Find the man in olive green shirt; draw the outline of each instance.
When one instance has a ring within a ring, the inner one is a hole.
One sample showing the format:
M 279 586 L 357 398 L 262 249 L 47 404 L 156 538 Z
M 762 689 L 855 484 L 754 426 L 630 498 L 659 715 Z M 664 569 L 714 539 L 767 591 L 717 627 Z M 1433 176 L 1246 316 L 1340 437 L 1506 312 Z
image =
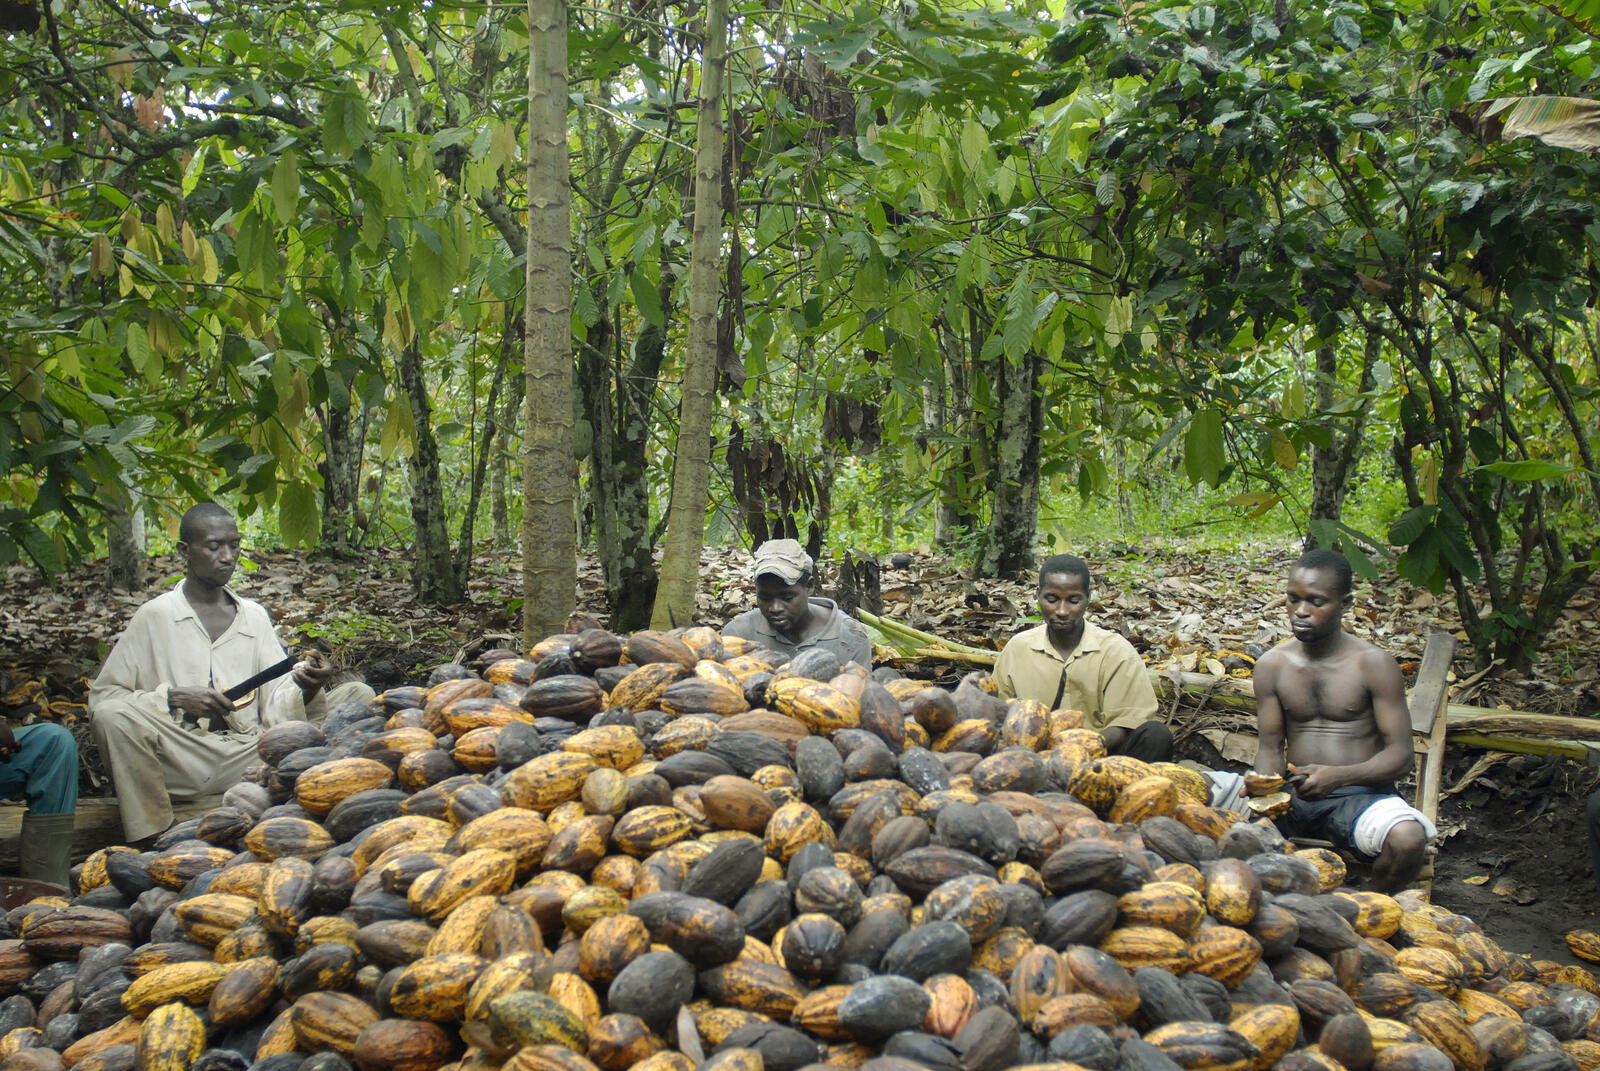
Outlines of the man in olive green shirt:
M 993 671 L 1001 696 L 1035 698 L 1051 709 L 1077 709 L 1085 714 L 1085 726 L 1101 732 L 1109 752 L 1154 762 L 1170 760 L 1174 741 L 1170 728 L 1156 719 L 1158 703 L 1145 666 L 1127 639 L 1084 620 L 1091 592 L 1088 564 L 1074 555 L 1059 555 L 1048 559 L 1040 569 L 1038 595 L 1043 623 L 1012 638 L 1000 654 Z

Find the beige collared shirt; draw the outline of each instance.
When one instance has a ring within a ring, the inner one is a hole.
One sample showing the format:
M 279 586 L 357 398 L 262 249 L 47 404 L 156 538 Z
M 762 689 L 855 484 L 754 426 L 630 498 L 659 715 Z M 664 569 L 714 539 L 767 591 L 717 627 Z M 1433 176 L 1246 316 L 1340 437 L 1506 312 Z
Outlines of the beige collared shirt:
M 224 634 L 213 640 L 184 594 L 181 584 L 139 607 L 92 685 L 88 699 L 90 711 L 113 704 L 130 707 L 151 716 L 181 719 L 168 708 L 168 691 L 175 686 L 211 687 L 221 691 L 240 683 L 286 657 L 265 607 L 228 590 L 238 609 Z M 303 694 L 288 674 L 258 688 L 254 701 L 228 718 L 229 729 L 251 734 L 278 723 L 306 718 Z
M 1044 623 L 1021 633 L 1009 640 L 998 658 L 993 673 L 1002 696 L 1032 698 L 1053 707 L 1081 710 L 1085 715 L 1085 726 L 1099 731 L 1112 726 L 1132 728 L 1156 716 L 1159 705 L 1145 666 L 1130 643 L 1123 637 L 1086 621 L 1082 638 L 1070 656 L 1064 661 L 1050 642 Z

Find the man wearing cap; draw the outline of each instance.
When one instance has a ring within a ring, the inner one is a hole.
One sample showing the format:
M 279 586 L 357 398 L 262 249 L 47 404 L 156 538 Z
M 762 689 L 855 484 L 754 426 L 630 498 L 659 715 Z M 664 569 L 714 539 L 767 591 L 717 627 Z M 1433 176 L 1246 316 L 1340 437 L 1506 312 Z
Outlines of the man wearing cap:
M 810 594 L 814 573 L 814 560 L 795 539 L 777 539 L 762 544 L 753 555 L 752 573 L 757 590 L 757 608 L 738 615 L 722 629 L 725 635 L 747 639 L 789 656 L 814 647 L 833 652 L 841 664 L 852 661 L 871 668 L 871 644 L 863 625 L 839 609 L 833 601 Z
M 1108 751 L 1152 762 L 1170 760 L 1175 740 L 1169 728 L 1156 718 L 1159 707 L 1146 667 L 1130 643 L 1123 637 L 1084 619 L 1090 602 L 1090 571 L 1082 558 L 1064 554 L 1049 558 L 1039 569 L 1038 604 L 1043 623 L 1012 638 L 999 655 L 993 674 L 1002 697 L 1035 698 L 1052 709 L 1067 708 L 1084 712 L 1084 726 L 1102 733 Z

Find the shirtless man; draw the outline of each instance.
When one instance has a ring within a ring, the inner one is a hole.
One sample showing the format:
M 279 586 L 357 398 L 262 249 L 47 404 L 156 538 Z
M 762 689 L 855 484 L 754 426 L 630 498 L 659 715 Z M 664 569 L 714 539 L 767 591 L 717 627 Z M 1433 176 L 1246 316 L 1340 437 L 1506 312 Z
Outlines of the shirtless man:
M 1286 835 L 1322 837 L 1373 858 L 1372 881 L 1376 890 L 1390 893 L 1406 887 L 1422 869 L 1427 845 L 1437 833 L 1430 821 L 1398 796 L 1394 782 L 1411 770 L 1414 751 L 1402 677 L 1393 659 L 1374 645 L 1343 631 L 1343 616 L 1352 604 L 1350 565 L 1341 553 L 1316 549 L 1301 556 L 1288 574 L 1287 603 L 1293 638 L 1262 656 L 1254 671 L 1259 743 L 1253 778 L 1288 776 L 1295 795 L 1290 812 L 1280 821 Z

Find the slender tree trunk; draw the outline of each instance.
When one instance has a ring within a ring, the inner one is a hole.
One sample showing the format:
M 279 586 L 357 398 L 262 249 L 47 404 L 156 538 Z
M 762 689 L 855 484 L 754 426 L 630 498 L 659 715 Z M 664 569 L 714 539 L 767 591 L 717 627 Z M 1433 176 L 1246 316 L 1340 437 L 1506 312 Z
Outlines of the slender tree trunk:
M 410 406 L 416 431 L 416 446 L 409 460 L 411 483 L 411 509 L 414 527 L 415 563 L 413 581 L 419 601 L 436 604 L 460 603 L 463 592 L 451 554 L 447 512 L 436 439 L 432 429 L 430 400 L 425 379 L 419 343 L 414 340 L 401 351 L 398 363 L 401 383 Z
M 657 302 L 663 313 L 661 327 L 638 315 L 638 332 L 631 347 L 626 344 L 620 310 L 611 304 L 608 284 L 613 263 L 607 232 L 613 205 L 627 175 L 627 165 L 645 140 L 645 131 L 635 126 L 623 137 L 607 113 L 596 114 L 592 127 L 580 128 L 580 142 L 587 151 L 581 171 L 586 177 L 585 197 L 591 207 L 581 233 L 588 246 L 599 251 L 606 269 L 593 280 L 590 290 L 601 317 L 579 348 L 578 390 L 581 410 L 592 429 L 588 487 L 591 498 L 596 549 L 602 568 L 612 627 L 623 632 L 648 627 L 657 585 L 651 524 L 647 456 L 651 414 L 666 343 L 665 325 L 672 319 L 675 278 L 666 248 L 661 251 Z M 618 19 L 628 16 L 622 0 L 612 0 L 612 15 Z M 606 99 L 612 87 L 603 80 L 594 87 L 598 99 Z
M 1035 388 L 1040 360 L 1031 352 L 1016 360 L 999 357 L 999 432 L 997 438 L 997 459 L 991 484 L 992 508 L 990 523 L 977 561 L 977 575 L 988 577 L 1013 577 L 1035 566 L 1034 546 L 1037 538 L 1039 463 L 1038 433 L 1041 404 Z
M 651 525 L 648 446 L 656 384 L 666 354 L 666 331 L 651 324 L 644 327 L 635 342 L 627 371 L 618 387 L 618 431 L 613 443 L 613 503 L 616 537 L 613 556 L 615 573 L 607 578 L 615 625 L 619 629 L 640 629 L 649 624 L 659 582 L 653 551 L 656 535 Z M 658 293 L 665 316 L 671 314 L 670 294 L 676 283 L 676 274 L 664 266 Z
M 646 443 L 649 432 L 648 412 L 630 411 L 621 423 L 615 447 L 619 455 L 615 469 L 617 480 L 613 496 L 616 539 L 611 558 L 615 571 L 608 579 L 608 594 L 613 611 L 613 625 L 620 630 L 642 629 L 649 624 L 658 586 L 658 577 L 653 552 L 655 534 L 651 526 Z
M 526 271 L 525 369 L 526 373 L 523 455 L 523 632 L 527 643 L 559 631 L 576 598 L 576 561 L 572 343 L 570 323 L 572 258 L 567 130 L 567 10 L 565 0 L 528 0 L 529 49 L 527 182 L 529 213 Z
M 736 422 L 731 429 L 727 450 L 732 495 L 752 546 L 758 546 L 769 538 L 763 484 L 760 479 L 753 479 L 755 467 L 752 463 L 752 446 L 760 448 L 760 440 L 748 441 L 743 427 Z
M 363 444 L 357 432 L 359 427 L 348 396 L 342 399 L 330 399 L 324 413 L 323 430 L 325 457 L 319 468 L 323 477 L 323 520 L 320 543 L 323 549 L 347 551 L 353 542 L 359 505 L 359 477 Z
M 1132 506 L 1127 477 L 1127 442 L 1118 425 L 1119 410 L 1109 389 L 1103 387 L 1100 397 L 1100 431 L 1102 440 L 1110 446 L 1113 479 L 1115 484 L 1120 534 L 1124 540 L 1128 538 L 1133 526 Z
M 146 578 L 146 547 L 142 501 L 137 493 L 123 487 L 109 488 L 105 500 L 108 545 L 107 582 L 111 590 L 130 591 L 142 589 Z
M 515 307 L 507 303 L 496 369 L 484 409 L 485 422 L 469 482 L 468 500 L 461 519 L 455 562 L 458 587 L 463 591 L 467 590 L 475 550 L 474 531 L 478 512 L 489 469 L 493 445 L 498 440 L 500 395 L 507 377 L 507 372 L 521 340 Z
M 1027 356 L 1031 369 L 1026 385 L 1028 396 L 1028 429 L 1024 439 L 1021 466 L 1021 483 L 1023 491 L 1019 519 L 1021 526 L 1017 538 L 1023 554 L 1012 572 L 1030 571 L 1036 563 L 1041 486 L 1041 444 L 1043 424 L 1043 396 L 1040 388 L 1044 370 L 1044 357 L 1036 351 L 1030 351 Z
M 498 549 L 512 546 L 507 485 L 507 476 L 512 453 L 512 434 L 519 421 L 523 404 L 525 377 L 521 373 L 508 377 L 506 398 L 502 407 L 502 413 L 494 442 L 490 480 L 491 512 L 494 544 Z
M 808 527 L 807 550 L 815 559 L 820 558 L 822 548 L 826 541 L 832 514 L 832 492 L 836 474 L 836 459 L 834 453 L 824 444 L 823 452 L 813 467 L 813 485 L 815 493 Z M 886 522 L 892 529 L 893 503 L 886 494 L 883 498 Z M 886 538 L 893 533 L 886 533 Z
M 923 433 L 931 444 L 937 444 L 934 448 L 935 466 L 950 447 L 944 439 L 949 419 L 949 410 L 944 382 L 924 384 L 922 391 L 922 421 Z M 945 529 L 948 523 L 945 505 L 936 485 L 935 490 L 934 528 L 933 539 L 935 545 L 943 545 L 947 537 Z M 890 533 L 886 530 L 884 534 L 887 540 Z M 935 479 L 942 479 L 942 471 Z
M 695 170 L 695 196 L 690 277 L 690 310 L 673 481 L 661 575 L 652 617 L 653 627 L 668 628 L 689 624 L 693 621 L 709 484 L 711 425 L 715 407 L 714 389 L 717 364 L 717 316 L 720 299 L 722 215 L 720 208 L 723 160 L 722 95 L 728 31 L 728 0 L 707 0 L 705 20 L 704 52 L 700 77 Z
M 584 344 L 579 352 L 580 398 L 585 416 L 595 431 L 590 458 L 590 485 L 594 503 L 596 544 L 605 579 L 607 601 L 612 611 L 612 627 L 623 632 L 648 627 L 657 587 L 650 514 L 647 448 L 655 386 L 665 354 L 666 333 L 654 324 L 644 324 L 635 341 L 631 356 L 625 362 L 619 352 L 620 336 L 607 330 L 604 346 Z M 670 317 L 672 292 L 677 276 L 664 268 L 658 294 L 664 312 Z
M 1358 462 L 1368 412 L 1363 408 L 1342 434 L 1335 434 L 1328 448 L 1313 444 L 1312 451 L 1313 491 L 1308 521 L 1324 520 L 1337 523 L 1342 515 L 1342 504 Z M 1337 380 L 1337 356 L 1335 346 L 1330 343 L 1318 347 L 1315 352 L 1316 385 L 1315 395 L 1318 412 L 1325 412 L 1334 405 Z M 1372 386 L 1372 372 L 1381 344 L 1381 336 L 1370 334 L 1365 348 L 1358 390 L 1363 393 Z M 1309 523 L 1305 542 L 1309 548 L 1320 545 Z
M 972 410 L 966 348 L 960 333 L 943 326 L 939 331 L 946 386 L 933 388 L 939 392 L 938 420 L 940 432 L 952 432 L 959 447 L 947 443 L 941 452 L 948 454 L 940 471 L 935 518 L 935 546 L 948 548 L 966 535 L 975 531 L 978 523 L 973 501 L 965 486 L 972 469 L 972 434 L 976 433 L 971 418 Z

